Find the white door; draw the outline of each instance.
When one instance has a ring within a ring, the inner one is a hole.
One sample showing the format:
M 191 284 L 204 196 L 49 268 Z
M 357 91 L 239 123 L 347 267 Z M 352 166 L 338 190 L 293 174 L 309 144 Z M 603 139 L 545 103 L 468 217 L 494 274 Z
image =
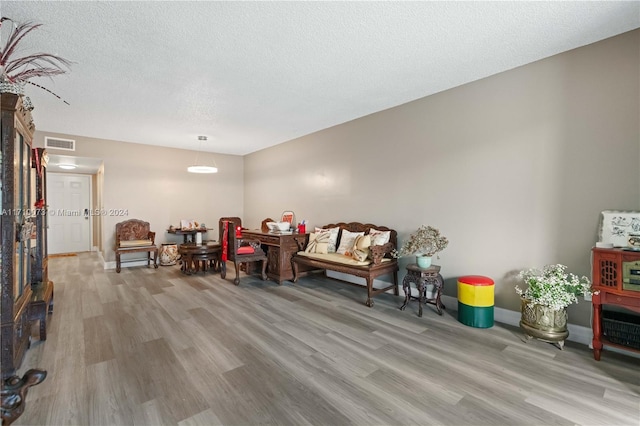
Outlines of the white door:
M 48 254 L 90 251 L 91 246 L 90 193 L 91 175 L 80 175 L 48 173 L 47 178 L 47 202 L 49 207 L 47 211 L 49 228 L 48 237 Z

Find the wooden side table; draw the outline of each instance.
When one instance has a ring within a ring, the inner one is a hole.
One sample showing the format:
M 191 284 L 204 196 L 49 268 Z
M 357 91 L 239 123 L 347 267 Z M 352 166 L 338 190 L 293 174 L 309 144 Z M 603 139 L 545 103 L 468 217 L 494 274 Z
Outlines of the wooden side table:
M 445 307 L 441 300 L 441 295 L 444 284 L 443 277 L 439 274 L 440 266 L 436 265 L 432 265 L 427 268 L 420 268 L 414 263 L 406 266 L 407 273 L 403 281 L 403 290 L 405 294 L 404 304 L 399 309 L 404 310 L 411 299 L 419 300 L 419 307 L 418 316 L 422 318 L 422 304 L 435 304 L 438 315 L 442 315 L 442 311 Z M 436 298 L 426 298 L 426 286 L 429 284 L 434 285 L 436 289 Z M 411 296 L 410 282 L 414 283 L 418 291 L 418 297 Z
M 206 241 L 201 244 L 191 242 L 178 245 L 178 252 L 181 256 L 182 265 L 181 269 L 183 273 L 190 275 L 197 272 L 201 269 L 206 274 L 207 265 L 211 265 L 214 273 L 225 265 L 221 260 L 221 244 L 213 241 Z

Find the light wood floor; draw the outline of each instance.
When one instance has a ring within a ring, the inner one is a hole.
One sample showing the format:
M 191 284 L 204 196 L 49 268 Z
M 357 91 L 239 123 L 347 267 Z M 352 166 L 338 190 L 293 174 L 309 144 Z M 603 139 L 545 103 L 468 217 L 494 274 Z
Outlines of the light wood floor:
M 144 267 L 124 268 L 120 274 L 103 270 L 95 253 L 50 259 L 50 277 L 55 283 L 55 306 L 45 343 L 37 340 L 37 333 L 19 372 L 36 366 L 48 370 L 48 378 L 29 392 L 27 409 L 16 425 L 250 425 L 259 424 L 300 425 L 407 425 L 411 424 L 486 425 L 640 425 L 640 359 L 605 351 L 599 363 L 586 346 L 568 343 L 564 351 L 541 341 L 524 342 L 518 329 L 497 324 L 492 329 L 476 329 L 459 324 L 450 309 L 440 318 L 429 305 L 420 319 L 413 301 L 405 312 L 398 309 L 403 298 L 387 294 L 377 297 L 373 309 L 365 306 L 366 291 L 317 276 L 282 285 L 244 275 L 238 287 L 214 274 L 184 277 L 177 266 L 148 269 Z

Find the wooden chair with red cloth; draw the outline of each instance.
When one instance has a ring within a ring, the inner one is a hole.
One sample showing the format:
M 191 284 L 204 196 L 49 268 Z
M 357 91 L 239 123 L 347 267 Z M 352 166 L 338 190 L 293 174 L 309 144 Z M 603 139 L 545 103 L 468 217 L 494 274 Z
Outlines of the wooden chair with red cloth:
M 221 278 L 226 279 L 226 261 L 229 260 L 234 263 L 236 274 L 234 281 L 234 285 L 239 285 L 240 279 L 239 275 L 241 264 L 245 264 L 245 271 L 250 272 L 249 263 L 260 261 L 262 262 L 261 275 L 262 280 L 266 280 L 267 257 L 262 248 L 259 240 L 242 237 L 242 226 L 241 219 L 237 217 L 224 217 L 219 219 L 219 234 L 222 247 Z

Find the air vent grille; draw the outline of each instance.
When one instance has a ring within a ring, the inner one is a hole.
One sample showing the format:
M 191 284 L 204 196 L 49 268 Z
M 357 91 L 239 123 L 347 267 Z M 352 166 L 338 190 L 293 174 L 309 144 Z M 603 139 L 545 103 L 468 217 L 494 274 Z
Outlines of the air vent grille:
M 45 148 L 62 150 L 71 151 L 75 151 L 75 140 L 57 138 L 49 137 L 45 137 Z

